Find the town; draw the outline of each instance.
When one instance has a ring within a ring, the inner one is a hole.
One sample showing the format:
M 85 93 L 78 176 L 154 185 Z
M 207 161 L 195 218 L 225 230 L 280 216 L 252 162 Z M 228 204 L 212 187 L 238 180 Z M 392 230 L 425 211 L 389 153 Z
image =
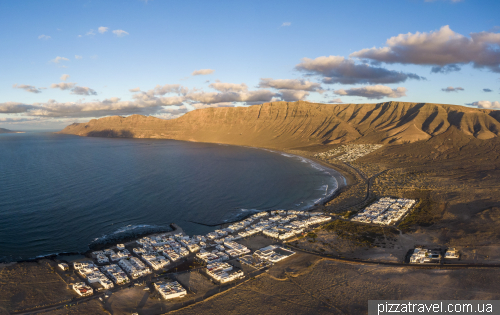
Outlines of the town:
M 372 223 L 384 225 L 394 225 L 404 217 L 415 204 L 417 200 L 402 198 L 397 198 L 383 197 L 366 208 L 354 216 L 351 220 L 366 223 Z
M 137 284 L 148 276 L 166 275 L 188 258 L 199 266 L 198 271 L 212 283 L 220 285 L 231 283 L 248 277 L 242 266 L 248 266 L 249 270 L 262 271 L 295 254 L 286 244 L 286 240 L 303 235 L 326 222 L 331 221 L 332 217 L 320 212 L 312 212 L 292 210 L 275 210 L 259 212 L 247 218 L 203 235 L 188 236 L 184 232 L 172 231 L 145 236 L 125 244 L 118 244 L 105 249 L 93 251 L 88 255 L 92 260 L 75 261 L 71 266 L 66 263 L 59 263 L 59 268 L 63 271 L 68 271 L 72 267 L 81 280 L 72 284 L 72 289 L 81 297 L 91 296 L 97 292 L 109 290 L 120 286 Z M 382 197 L 352 217 L 351 221 L 368 224 L 394 225 L 404 217 L 415 205 L 417 201 L 413 199 Z M 409 251 L 405 261 L 411 264 L 438 264 L 448 260 L 456 260 L 460 257 L 458 251 L 453 248 L 443 251 L 439 249 L 427 249 L 420 246 Z M 178 281 L 170 278 L 157 279 L 150 284 L 162 299 L 167 300 L 185 297 L 191 292 Z M 267 238 L 272 244 L 253 250 L 238 242 L 259 234 Z
M 245 278 L 245 273 L 240 266 L 246 265 L 253 270 L 263 270 L 296 253 L 280 245 L 269 245 L 254 251 L 236 241 L 261 233 L 271 241 L 278 242 L 299 235 L 320 224 L 331 220 L 331 217 L 321 212 L 312 212 L 292 210 L 276 210 L 267 212 L 259 212 L 241 221 L 233 223 L 224 228 L 218 229 L 205 235 L 195 235 L 191 237 L 181 232 L 167 232 L 146 236 L 125 244 L 117 244 L 109 248 L 93 251 L 88 254 L 92 260 L 82 260 L 74 262 L 70 265 L 66 263 L 59 263 L 60 271 L 69 271 L 71 266 L 81 280 L 71 285 L 72 289 L 81 297 L 89 296 L 98 292 L 112 289 L 118 286 L 130 285 L 149 275 L 163 274 L 186 259 L 191 258 L 202 267 L 202 274 L 214 283 L 221 285 Z M 171 279 L 164 279 L 153 282 L 153 287 L 164 300 L 185 297 L 189 292 L 179 282 Z
M 343 162 L 351 162 L 372 152 L 383 147 L 383 145 L 371 144 L 349 144 L 347 145 L 342 145 L 335 149 L 315 154 L 314 157 L 319 158 L 325 159 L 330 158 L 334 158 Z

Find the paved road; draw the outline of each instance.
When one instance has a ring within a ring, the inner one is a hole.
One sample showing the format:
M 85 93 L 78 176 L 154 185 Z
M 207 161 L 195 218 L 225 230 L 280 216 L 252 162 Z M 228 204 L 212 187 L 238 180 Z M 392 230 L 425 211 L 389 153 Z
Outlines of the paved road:
M 361 201 L 355 204 L 342 207 L 336 210 L 340 212 L 349 208 L 362 206 L 363 205 L 371 199 L 372 193 L 371 188 L 372 190 L 373 183 L 376 178 L 382 174 L 390 170 L 392 170 L 392 168 L 387 169 L 376 174 L 369 178 L 367 177 L 365 173 L 350 164 L 346 162 L 342 162 L 344 165 L 351 169 L 359 175 L 365 183 L 366 185 L 366 191 L 365 198 Z

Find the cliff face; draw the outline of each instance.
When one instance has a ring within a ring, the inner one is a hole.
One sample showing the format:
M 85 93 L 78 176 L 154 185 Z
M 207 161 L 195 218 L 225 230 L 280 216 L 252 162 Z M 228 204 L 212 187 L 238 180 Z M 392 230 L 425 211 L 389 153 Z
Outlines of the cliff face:
M 268 103 L 247 107 L 225 108 L 209 108 L 190 112 L 179 118 L 170 120 L 134 115 L 125 118 L 117 116 L 91 120 L 87 123 L 72 124 L 59 133 L 89 136 L 148 138 L 159 138 L 280 148 L 289 148 L 312 145 L 352 142 L 367 143 L 400 143 L 426 140 L 454 129 L 462 136 L 470 138 L 487 139 L 497 137 L 500 131 L 500 111 L 477 109 L 460 106 L 421 103 L 392 102 L 373 104 L 317 104 L 300 101 L 291 103 L 283 102 Z

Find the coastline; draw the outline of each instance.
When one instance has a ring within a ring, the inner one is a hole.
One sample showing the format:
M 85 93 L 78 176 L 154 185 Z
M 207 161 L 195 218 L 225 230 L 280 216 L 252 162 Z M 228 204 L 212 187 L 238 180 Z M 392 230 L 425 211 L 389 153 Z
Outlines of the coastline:
M 349 181 L 343 173 L 336 168 L 329 164 L 311 157 L 303 155 L 300 155 L 295 152 L 290 152 L 272 149 L 253 147 L 257 149 L 262 149 L 276 153 L 278 153 L 286 157 L 290 156 L 299 158 L 308 161 L 309 164 L 314 165 L 320 166 L 322 168 L 326 168 L 334 173 L 329 173 L 332 177 L 336 181 L 337 185 L 336 189 L 331 193 L 320 200 L 320 202 L 312 205 L 303 210 L 306 211 L 310 211 L 314 209 L 320 205 L 324 205 L 331 200 L 337 196 L 340 191 L 344 188 L 348 186 L 352 180 L 349 177 Z
M 12 265 L 18 263 L 33 262 L 37 262 L 41 260 L 60 260 L 64 261 L 64 256 L 83 256 L 88 257 L 91 252 L 107 247 L 111 244 L 116 244 L 117 239 L 113 239 L 108 242 L 104 242 L 92 245 L 92 243 L 88 245 L 88 249 L 83 252 L 67 252 L 55 253 L 44 255 L 37 256 L 33 258 L 23 259 L 13 261 L 9 262 L 0 262 L 0 268 Z M 171 230 L 167 231 L 160 231 L 152 233 L 151 232 L 137 233 L 133 235 L 123 237 L 118 240 L 125 244 L 132 243 L 141 237 L 150 236 L 158 234 L 175 234 L 180 233 L 185 234 L 182 228 L 174 223 L 169 224 Z
M 208 142 L 190 141 L 171 139 L 152 139 L 155 140 L 170 140 L 188 142 L 210 143 L 215 144 L 250 148 L 269 151 L 275 153 L 288 157 L 298 158 L 308 163 L 312 167 L 317 166 L 334 172 L 327 173 L 337 182 L 337 187 L 329 194 L 316 201 L 302 210 L 309 212 L 316 210 L 333 199 L 346 187 L 348 187 L 352 180 L 349 175 L 344 176 L 344 171 L 324 162 L 313 158 L 309 156 L 288 152 L 282 149 L 238 145 L 215 142 Z M 90 252 L 104 248 L 118 241 L 124 243 L 133 242 L 141 237 L 153 235 L 160 233 L 176 233 L 183 232 L 182 228 L 171 222 L 170 226 L 173 230 L 157 231 L 151 233 L 151 231 L 124 236 L 117 239 L 111 239 L 107 241 L 93 242 L 89 243 L 87 251 L 77 252 L 68 252 L 52 253 L 31 258 L 2 262 L 1 264 L 6 264 L 28 262 L 35 262 L 46 259 L 53 260 L 61 260 L 65 256 L 88 256 Z M 245 219 L 255 212 L 249 212 L 248 214 L 238 217 L 233 220 L 214 225 L 214 227 L 223 225 L 225 226 Z M 260 210 L 268 212 L 272 210 Z M 193 223 L 201 224 L 202 223 L 194 222 Z

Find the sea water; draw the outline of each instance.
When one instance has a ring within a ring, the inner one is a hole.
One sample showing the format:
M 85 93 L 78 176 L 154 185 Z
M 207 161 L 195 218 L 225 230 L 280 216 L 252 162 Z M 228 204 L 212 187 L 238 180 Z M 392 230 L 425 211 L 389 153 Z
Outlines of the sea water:
M 223 223 L 238 220 L 257 211 L 279 209 L 291 209 L 304 210 L 332 194 L 338 185 L 333 175 L 335 171 L 323 167 L 303 158 L 274 151 L 243 147 L 169 140 L 96 138 L 35 132 L 22 134 L 0 134 L 0 261 L 12 261 L 65 252 L 83 252 L 96 242 L 114 241 L 126 236 L 169 230 L 169 223 L 177 223 L 189 235 L 209 233 Z

